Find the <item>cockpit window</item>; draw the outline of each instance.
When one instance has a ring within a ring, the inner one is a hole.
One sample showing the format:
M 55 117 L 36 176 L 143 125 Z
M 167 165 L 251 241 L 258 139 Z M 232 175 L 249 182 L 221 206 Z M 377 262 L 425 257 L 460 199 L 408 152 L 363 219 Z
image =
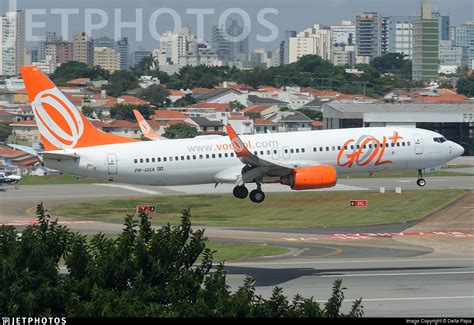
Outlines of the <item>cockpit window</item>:
M 443 143 L 447 141 L 448 140 L 444 137 L 435 137 L 437 138 L 433 138 L 434 142 L 441 143 Z

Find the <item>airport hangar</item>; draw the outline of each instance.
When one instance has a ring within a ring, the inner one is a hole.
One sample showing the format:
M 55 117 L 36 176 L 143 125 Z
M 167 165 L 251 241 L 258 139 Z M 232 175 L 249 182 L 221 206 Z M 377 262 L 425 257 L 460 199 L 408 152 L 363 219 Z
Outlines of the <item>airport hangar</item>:
M 474 104 L 414 104 L 410 103 L 398 104 L 387 103 L 383 104 L 341 103 L 333 102 L 323 104 L 323 121 L 325 129 L 333 129 L 363 127 L 379 127 L 392 126 L 415 127 L 431 130 L 442 134 L 448 139 L 456 142 L 463 146 L 465 150 L 465 155 L 474 155 Z

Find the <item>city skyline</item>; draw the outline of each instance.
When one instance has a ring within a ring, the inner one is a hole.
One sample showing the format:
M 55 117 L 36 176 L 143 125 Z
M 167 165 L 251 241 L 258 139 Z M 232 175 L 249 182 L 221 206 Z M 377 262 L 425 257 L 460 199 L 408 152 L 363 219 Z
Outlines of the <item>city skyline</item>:
M 214 8 L 215 14 L 206 15 L 204 22 L 204 39 L 209 42 L 212 37 L 212 27 L 218 23 L 218 19 L 222 12 L 230 8 L 244 8 L 251 18 L 252 26 L 249 38 L 249 48 L 263 48 L 273 51 L 278 48 L 279 43 L 284 37 L 285 30 L 292 30 L 301 31 L 317 23 L 324 26 L 337 25 L 344 20 L 350 20 L 355 22 L 355 16 L 365 11 L 377 11 L 381 16 L 414 15 L 419 13 L 421 1 L 405 0 L 398 1 L 395 5 L 392 1 L 380 0 L 360 0 L 356 1 L 340 0 L 333 1 L 321 0 L 312 1 L 304 0 L 298 1 L 299 6 L 290 5 L 285 1 L 272 1 L 270 6 L 266 1 L 259 1 L 250 3 L 234 1 L 218 2 L 213 0 L 199 1 L 160 1 L 159 5 L 153 1 L 137 1 L 133 3 L 121 0 L 117 1 L 103 1 L 99 4 L 95 1 L 86 0 L 80 3 L 70 1 L 44 0 L 41 5 L 31 0 L 17 0 L 18 10 L 46 8 L 46 18 L 39 15 L 35 17 L 35 21 L 45 22 L 47 28 L 38 28 L 34 29 L 34 35 L 40 36 L 46 32 L 61 32 L 61 15 L 51 15 L 51 9 L 66 8 L 76 8 L 80 11 L 78 15 L 70 15 L 68 38 L 72 40 L 72 32 L 84 31 L 84 9 L 95 8 L 104 10 L 110 16 L 108 26 L 91 34 L 94 39 L 103 36 L 114 36 L 114 8 L 122 8 L 123 21 L 133 21 L 135 12 L 131 9 L 143 9 L 143 24 L 148 25 L 148 20 L 150 13 L 159 8 L 171 8 L 179 14 L 183 26 L 188 25 L 193 33 L 197 35 L 196 15 L 186 14 L 186 9 L 193 8 Z M 474 4 L 467 0 L 432 0 L 433 9 L 450 16 L 451 20 L 451 26 L 456 26 L 466 22 L 474 20 Z M 258 23 L 257 18 L 258 11 L 265 8 L 273 8 L 278 10 L 278 14 L 267 14 L 266 19 L 278 27 L 279 36 L 271 42 L 257 42 L 257 35 L 267 36 L 271 33 L 268 28 Z M 159 43 L 155 41 L 145 27 L 142 42 L 137 42 L 135 38 L 135 30 L 124 28 L 121 36 L 128 37 L 130 42 L 130 50 L 142 49 L 151 50 L 158 47 Z M 158 22 L 157 29 L 160 34 L 173 28 L 173 23 L 169 16 L 163 15 Z M 0 6 L 1 13 L 8 11 L 8 2 L 4 1 Z M 27 47 L 36 44 L 33 42 L 26 42 Z M 316 8 L 316 13 L 306 8 Z

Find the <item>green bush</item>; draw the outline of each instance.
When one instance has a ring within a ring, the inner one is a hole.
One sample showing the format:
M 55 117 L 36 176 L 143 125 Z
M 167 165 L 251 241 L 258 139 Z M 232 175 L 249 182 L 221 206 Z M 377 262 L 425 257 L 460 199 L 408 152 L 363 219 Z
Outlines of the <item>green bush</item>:
M 19 238 L 16 229 L 10 226 L 0 226 L 0 310 L 4 316 L 26 315 L 31 316 L 106 317 L 342 317 L 359 317 L 363 315 L 361 300 L 356 301 L 347 315 L 341 312 L 341 306 L 344 296 L 340 279 L 334 283 L 332 296 L 323 307 L 312 299 L 305 299 L 298 295 L 290 302 L 284 295 L 281 288 L 275 287 L 269 300 L 255 294 L 254 279 L 248 277 L 236 292 L 232 292 L 226 282 L 226 272 L 222 263 L 212 270 L 212 252 L 206 247 L 207 239 L 204 235 L 204 230 L 192 230 L 189 210 L 183 211 L 181 225 L 172 227 L 168 224 L 156 230 L 152 228 L 147 214 L 139 214 L 139 221 L 130 215 L 126 217 L 124 230 L 115 240 L 99 234 L 88 240 L 85 236 L 75 233 L 53 221 L 41 204 L 37 207 L 38 223 L 28 227 Z M 60 261 L 64 261 L 66 269 L 59 268 Z

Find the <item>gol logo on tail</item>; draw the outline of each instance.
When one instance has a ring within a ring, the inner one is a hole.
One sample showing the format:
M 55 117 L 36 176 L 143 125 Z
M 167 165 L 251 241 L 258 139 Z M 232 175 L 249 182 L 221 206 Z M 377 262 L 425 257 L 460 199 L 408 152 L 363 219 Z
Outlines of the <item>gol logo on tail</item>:
M 139 126 L 143 134 L 147 134 L 151 132 L 151 129 L 145 120 L 143 120 L 139 122 Z
M 84 126 L 81 114 L 58 89 L 54 88 L 40 92 L 32 103 L 32 108 L 35 112 L 36 120 L 40 132 L 43 137 L 53 145 L 58 148 L 65 149 L 73 148 L 77 143 L 83 134 L 84 130 Z

